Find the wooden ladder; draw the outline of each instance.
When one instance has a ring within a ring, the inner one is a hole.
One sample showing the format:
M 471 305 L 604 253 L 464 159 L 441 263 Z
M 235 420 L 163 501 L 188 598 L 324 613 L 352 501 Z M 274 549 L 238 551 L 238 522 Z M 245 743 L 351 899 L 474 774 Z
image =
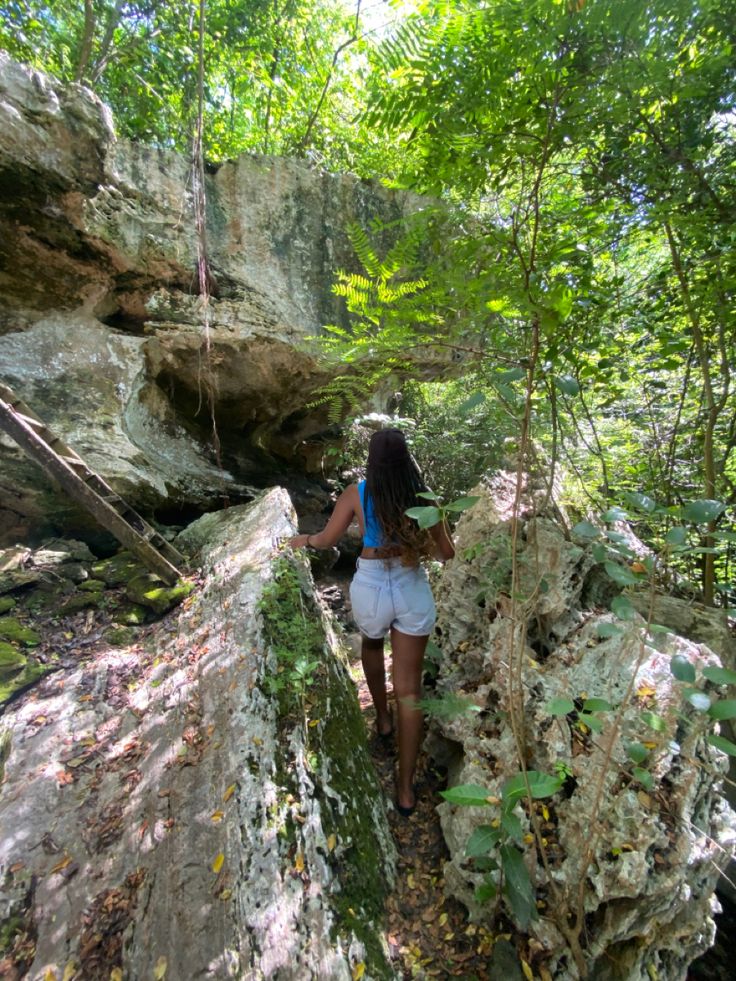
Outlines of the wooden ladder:
M 126 547 L 131 551 L 152 571 L 168 584 L 172 585 L 182 576 L 177 566 L 185 562 L 183 556 L 96 473 L 90 469 L 76 452 L 50 430 L 40 418 L 6 385 L 0 382 L 0 427 L 53 479 L 79 504 L 87 510 Z

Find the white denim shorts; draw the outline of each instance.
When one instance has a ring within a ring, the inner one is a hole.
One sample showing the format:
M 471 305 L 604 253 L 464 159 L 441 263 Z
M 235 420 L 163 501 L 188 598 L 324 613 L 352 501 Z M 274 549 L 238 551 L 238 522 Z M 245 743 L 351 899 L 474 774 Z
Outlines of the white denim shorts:
M 434 601 L 426 573 L 421 567 L 403 567 L 399 558 L 386 559 L 358 559 L 356 572 L 350 587 L 350 594 L 353 616 L 358 627 L 365 636 L 372 639 L 383 638 L 392 627 L 407 635 L 422 636 L 430 634 L 434 626 L 436 614 Z

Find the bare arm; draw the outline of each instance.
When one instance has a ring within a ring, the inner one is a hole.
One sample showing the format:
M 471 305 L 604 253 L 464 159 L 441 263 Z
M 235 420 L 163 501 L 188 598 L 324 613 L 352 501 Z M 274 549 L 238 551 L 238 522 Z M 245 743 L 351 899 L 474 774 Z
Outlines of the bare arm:
M 340 496 L 327 523 L 322 531 L 311 535 L 302 534 L 292 537 L 288 543 L 294 548 L 309 546 L 315 548 L 327 548 L 336 544 L 344 534 L 356 515 L 357 489 L 356 485 L 350 485 Z
M 430 532 L 435 544 L 435 557 L 443 562 L 454 557 L 455 553 L 455 549 L 449 529 L 444 521 L 430 528 Z

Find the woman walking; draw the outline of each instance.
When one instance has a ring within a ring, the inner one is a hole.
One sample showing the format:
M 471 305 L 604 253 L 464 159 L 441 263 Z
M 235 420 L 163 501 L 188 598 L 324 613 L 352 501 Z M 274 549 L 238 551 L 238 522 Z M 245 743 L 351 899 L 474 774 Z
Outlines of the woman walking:
M 394 695 L 397 703 L 398 759 L 397 810 L 408 817 L 416 806 L 414 775 L 422 734 L 423 718 L 417 703 L 420 697 L 423 660 L 427 642 L 435 621 L 435 607 L 427 577 L 420 565 L 421 558 L 434 557 L 444 561 L 454 556 L 454 546 L 443 523 L 423 532 L 405 513 L 408 508 L 427 504 L 416 494 L 428 490 L 399 429 L 377 431 L 370 440 L 365 481 L 349 486 L 340 496 L 324 529 L 316 535 L 297 535 L 289 541 L 293 547 L 327 548 L 337 543 L 354 519 L 358 522 L 363 538 L 363 547 L 350 590 L 354 618 L 361 632 L 361 660 L 375 708 L 377 733 L 388 737 L 392 731 L 392 719 L 388 706 L 385 682 L 384 638 L 390 631 Z

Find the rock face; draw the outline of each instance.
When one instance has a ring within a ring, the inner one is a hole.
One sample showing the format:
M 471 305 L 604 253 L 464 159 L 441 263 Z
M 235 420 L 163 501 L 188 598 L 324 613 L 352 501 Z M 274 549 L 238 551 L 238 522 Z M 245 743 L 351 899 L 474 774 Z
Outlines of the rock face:
M 286 492 L 276 488 L 249 505 L 202 517 L 182 537 L 182 546 L 198 553 L 205 583 L 148 643 L 110 649 L 106 657 L 47 679 L 11 705 L 0 723 L 4 777 L 0 793 L 1 853 L 0 918 L 4 951 L 24 952 L 14 940 L 26 936 L 24 975 L 35 981 L 51 974 L 106 979 L 117 966 L 125 977 L 220 978 L 351 979 L 363 964 L 366 978 L 390 978 L 378 923 L 395 862 L 380 791 L 366 751 L 362 717 L 329 621 L 313 599 L 306 564 L 274 554 L 272 540 L 294 532 L 294 515 Z M 295 623 L 299 640 L 288 649 L 282 632 Z
M 204 507 L 227 497 L 232 501 L 248 499 L 257 476 L 273 466 L 269 451 L 297 470 L 321 466 L 302 442 L 326 427 L 326 411 L 304 408 L 323 376 L 304 343 L 329 323 L 346 324 L 346 310 L 331 290 L 337 269 L 359 269 L 347 232 L 351 222 L 367 227 L 375 219 L 397 223 L 422 206 L 420 199 L 347 176 L 329 175 L 298 161 L 242 156 L 207 175 L 207 247 L 213 281 L 211 302 L 203 306 L 196 279 L 197 248 L 188 161 L 176 154 L 116 139 L 109 111 L 85 88 L 60 83 L 17 64 L 0 51 L 0 377 L 136 505 Z M 2 439 L 0 455 L 0 545 L 3 526 L 36 524 L 49 515 L 62 525 L 69 516 L 53 489 Z M 222 468 L 215 463 L 213 417 L 222 447 Z
M 709 701 L 728 698 L 728 689 L 703 677 L 703 668 L 720 663 L 711 649 L 673 634 L 647 634 L 646 622 L 631 608 L 622 622 L 606 610 L 587 606 L 587 581 L 597 575 L 589 548 L 568 542 L 559 526 L 527 505 L 517 529 L 518 580 L 511 590 L 513 522 L 488 487 L 480 487 L 481 501 L 462 518 L 457 530 L 458 557 L 445 571 L 438 592 L 438 625 L 444 658 L 438 680 L 438 694 L 465 697 L 469 711 L 447 718 L 438 712 L 430 738 L 431 749 L 449 768 L 448 786 L 477 785 L 492 801 L 479 807 L 444 803 L 438 808 L 452 857 L 446 869 L 447 889 L 465 903 L 474 919 L 484 922 L 501 909 L 528 933 L 531 966 L 544 965 L 554 978 L 579 978 L 583 965 L 594 979 L 685 979 L 688 964 L 713 942 L 717 869 L 736 841 L 736 822 L 722 794 L 728 758 L 706 740 L 718 732 L 718 724 L 703 711 Z M 524 792 L 515 800 L 510 781 L 520 773 L 520 745 L 529 771 L 552 779 L 530 808 Z M 499 867 L 507 874 L 502 900 L 489 898 L 501 884 Z M 528 877 L 533 891 L 529 904 L 518 900 Z M 672 657 L 684 679 L 678 682 L 672 672 Z

